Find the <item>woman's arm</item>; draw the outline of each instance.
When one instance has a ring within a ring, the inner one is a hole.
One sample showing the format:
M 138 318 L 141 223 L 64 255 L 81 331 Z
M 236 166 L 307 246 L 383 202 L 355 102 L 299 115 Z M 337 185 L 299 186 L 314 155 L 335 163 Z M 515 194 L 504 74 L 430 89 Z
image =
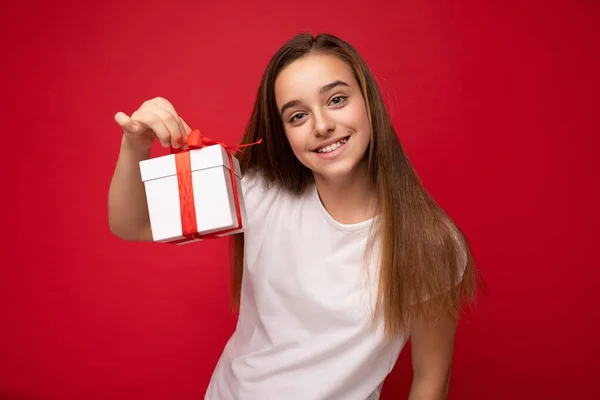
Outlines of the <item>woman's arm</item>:
M 186 143 L 190 128 L 177 114 L 171 103 L 166 99 L 158 97 L 143 103 L 141 107 L 129 117 L 121 111 L 115 115 L 115 120 L 123 130 L 120 151 L 109 189 L 108 198 L 108 214 L 109 226 L 112 233 L 125 240 L 152 241 L 152 234 L 144 184 L 141 179 L 139 162 L 150 157 L 150 148 L 155 140 L 159 140 L 164 147 L 170 146 L 177 148 Z
M 457 321 L 449 317 L 441 319 L 435 324 L 426 325 L 417 315 L 411 317 L 410 339 L 411 343 L 411 354 L 413 370 L 413 380 L 410 393 L 409 400 L 437 400 L 446 399 L 450 378 L 450 374 Z

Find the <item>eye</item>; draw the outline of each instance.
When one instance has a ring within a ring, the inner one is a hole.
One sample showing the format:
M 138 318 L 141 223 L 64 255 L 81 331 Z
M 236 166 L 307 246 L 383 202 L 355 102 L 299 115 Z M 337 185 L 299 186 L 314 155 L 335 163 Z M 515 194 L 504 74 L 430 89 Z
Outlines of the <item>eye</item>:
M 339 95 L 335 96 L 331 99 L 331 104 L 338 105 L 344 103 L 347 98 L 347 96 Z
M 291 117 L 290 122 L 296 122 L 300 120 L 303 115 L 304 117 L 305 113 L 300 112 L 295 114 Z

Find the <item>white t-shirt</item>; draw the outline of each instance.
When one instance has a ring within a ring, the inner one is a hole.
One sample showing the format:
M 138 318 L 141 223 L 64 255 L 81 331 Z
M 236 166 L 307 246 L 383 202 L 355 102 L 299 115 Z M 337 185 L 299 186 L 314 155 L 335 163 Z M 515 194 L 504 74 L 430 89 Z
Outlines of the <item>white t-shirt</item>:
M 274 186 L 266 190 L 258 177 L 248 175 L 241 181 L 249 223 L 245 235 L 245 259 L 238 324 L 234 333 L 226 345 L 214 371 L 204 400 L 377 400 L 384 380 L 392 369 L 409 336 L 388 342 L 384 336 L 381 316 L 373 328 L 372 316 L 377 290 L 377 263 L 372 259 L 365 268 L 364 257 L 371 226 L 376 219 L 350 225 L 340 224 L 331 217 L 322 205 L 314 185 L 300 197 Z

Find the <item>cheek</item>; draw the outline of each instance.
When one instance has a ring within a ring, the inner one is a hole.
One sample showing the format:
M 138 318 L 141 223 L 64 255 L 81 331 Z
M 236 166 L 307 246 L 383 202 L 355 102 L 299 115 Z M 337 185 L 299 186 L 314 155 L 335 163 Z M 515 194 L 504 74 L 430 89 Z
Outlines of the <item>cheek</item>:
M 296 132 L 286 132 L 286 135 L 291 148 L 293 152 L 297 155 L 298 155 L 302 154 L 305 150 L 305 143 L 301 135 L 300 135 Z
M 364 140 L 368 142 L 370 142 L 371 136 L 371 128 L 369 120 L 367 115 L 365 114 L 364 118 L 362 121 L 362 129 L 364 133 Z
M 367 113 L 365 107 L 356 107 L 353 111 L 352 115 L 354 119 L 352 125 L 359 133 L 361 142 L 370 142 L 371 129 Z

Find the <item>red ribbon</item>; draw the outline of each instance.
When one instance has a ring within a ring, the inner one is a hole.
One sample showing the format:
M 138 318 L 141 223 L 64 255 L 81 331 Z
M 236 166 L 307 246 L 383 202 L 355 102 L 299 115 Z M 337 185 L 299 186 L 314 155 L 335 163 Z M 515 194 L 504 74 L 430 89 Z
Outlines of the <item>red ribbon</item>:
M 243 228 L 241 212 L 235 170 L 231 153 L 233 151 L 242 151 L 241 148 L 248 147 L 262 142 L 261 138 L 257 142 L 240 145 L 229 145 L 204 137 L 199 130 L 192 130 L 188 137 L 187 149 L 177 149 L 171 148 L 171 153 L 175 154 L 177 177 L 179 190 L 180 212 L 182 227 L 182 234 L 184 238 L 167 242 L 173 244 L 178 244 L 196 239 L 212 239 L 224 234 Z M 213 145 L 219 145 L 227 150 L 228 160 L 237 218 L 238 220 L 238 226 L 209 234 L 202 235 L 198 233 L 195 205 L 193 193 L 193 187 L 191 177 L 191 161 L 189 151 Z

